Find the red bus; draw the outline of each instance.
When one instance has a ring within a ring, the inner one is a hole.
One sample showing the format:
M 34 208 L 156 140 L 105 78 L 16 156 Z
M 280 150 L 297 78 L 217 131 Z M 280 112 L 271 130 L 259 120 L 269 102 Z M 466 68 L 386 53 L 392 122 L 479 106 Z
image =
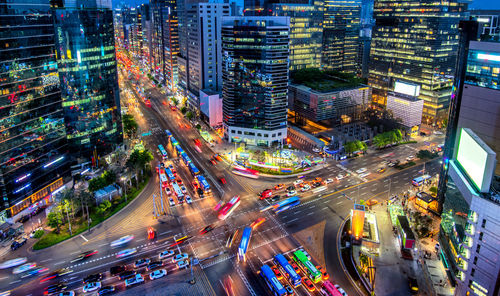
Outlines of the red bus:
M 232 212 L 235 208 L 239 206 L 240 202 L 240 197 L 238 196 L 234 196 L 228 203 L 223 206 L 219 212 L 218 218 L 220 219 L 218 220 L 223 220 L 227 218 Z
M 335 287 L 330 281 L 326 280 L 327 281 L 324 281 L 320 290 L 321 294 L 327 296 L 342 296 L 342 295 Z

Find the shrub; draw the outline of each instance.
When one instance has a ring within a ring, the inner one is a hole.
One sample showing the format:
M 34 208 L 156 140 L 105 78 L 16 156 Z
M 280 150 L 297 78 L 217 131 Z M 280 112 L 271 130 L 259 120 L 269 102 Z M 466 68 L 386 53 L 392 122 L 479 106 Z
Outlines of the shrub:
M 33 238 L 37 239 L 43 236 L 44 234 L 44 230 L 42 229 L 38 229 L 40 230 L 35 231 Z

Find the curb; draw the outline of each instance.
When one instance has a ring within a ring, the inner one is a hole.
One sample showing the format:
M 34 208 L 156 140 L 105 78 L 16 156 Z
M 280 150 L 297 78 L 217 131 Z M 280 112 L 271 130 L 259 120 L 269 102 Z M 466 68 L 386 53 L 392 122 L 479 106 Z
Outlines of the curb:
M 323 169 L 329 166 L 330 165 L 326 163 L 322 165 L 321 165 L 318 167 L 316 167 L 313 169 L 299 173 L 288 175 L 273 175 L 260 173 L 259 176 L 270 178 L 280 179 L 293 178 L 300 176 L 309 174 L 318 170 Z
M 94 226 L 89 229 L 85 230 L 82 232 L 62 241 L 55 244 L 51 246 L 37 250 L 33 250 L 33 246 L 32 246 L 28 249 L 28 253 L 32 253 L 33 254 L 39 251 L 47 250 L 48 249 L 57 246 L 62 243 L 67 242 L 74 239 L 78 237 L 86 232 L 92 231 L 94 229 L 98 226 L 101 225 L 113 217 L 114 217 L 126 209 L 132 204 L 136 202 L 143 193 L 147 186 L 149 185 L 151 181 L 151 176 L 148 182 L 139 194 L 129 203 L 117 212 L 111 216 L 109 218 Z

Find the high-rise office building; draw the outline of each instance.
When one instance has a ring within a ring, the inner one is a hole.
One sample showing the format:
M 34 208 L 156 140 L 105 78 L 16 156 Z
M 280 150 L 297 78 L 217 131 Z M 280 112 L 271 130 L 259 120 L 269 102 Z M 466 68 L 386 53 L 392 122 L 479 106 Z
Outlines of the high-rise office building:
M 359 36 L 361 27 L 360 23 L 361 13 L 361 0 L 324 0 L 323 41 L 322 65 L 324 69 L 344 72 L 356 74 L 360 74 L 361 70 L 358 59 L 359 43 Z
M 98 160 L 97 156 L 102 156 L 112 152 L 123 140 L 121 120 L 113 25 L 113 17 L 110 2 L 75 1 L 53 0 L 58 70 L 60 79 L 67 136 L 69 143 L 72 148 L 72 157 L 83 160 Z
M 445 2 L 439 2 L 428 0 L 407 0 L 403 1 L 393 0 L 376 0 L 374 4 L 374 13 L 375 25 L 372 31 L 372 36 L 369 73 L 369 84 L 373 89 L 373 103 L 385 106 L 388 91 L 393 90 L 395 82 L 400 79 L 420 84 L 421 88 L 419 98 L 424 100 L 423 123 L 429 124 L 446 118 L 450 97 L 458 45 L 458 22 L 465 16 L 467 8 L 466 1 L 456 0 Z
M 477 23 L 473 21 L 462 21 L 459 27 L 461 33 L 458 60 L 450 106 L 449 120 L 443 157 L 443 163 L 438 188 L 438 196 L 440 200 L 441 224 L 439 239 L 441 249 L 440 254 L 444 266 L 449 272 L 450 281 L 456 285 L 455 295 L 498 295 L 500 291 L 500 257 L 498 252 L 500 224 L 498 213 L 500 209 L 500 170 L 496 159 L 500 146 L 500 139 L 498 118 L 500 117 L 500 75 L 500 43 L 474 41 L 477 37 Z
M 23 215 L 22 211 L 28 211 L 33 207 L 45 203 L 54 191 L 61 187 L 70 175 L 69 159 L 59 78 L 57 71 L 56 54 L 54 44 L 54 29 L 49 0 L 14 0 L 0 3 L 0 98 L 1 102 L 0 113 L 0 223 L 4 223 L 7 216 Z
M 480 36 L 481 40 L 488 41 L 500 41 L 500 10 L 471 10 L 470 12 L 471 18 L 477 21 L 479 25 L 478 33 Z
M 289 31 L 290 21 L 288 17 L 256 16 L 258 17 L 225 17 L 222 24 L 223 76 L 223 121 L 225 132 L 225 137 L 231 142 L 244 142 L 251 145 L 258 145 L 269 146 L 275 143 L 282 143 L 287 135 L 287 99 L 289 72 L 288 68 L 289 50 Z
M 313 67 L 317 68 L 321 67 L 321 59 L 323 40 L 323 0 L 297 1 L 281 0 L 283 1 L 274 1 L 270 3 L 268 11 L 275 16 L 286 16 L 290 17 L 290 62 L 289 66 L 290 70 L 296 70 Z

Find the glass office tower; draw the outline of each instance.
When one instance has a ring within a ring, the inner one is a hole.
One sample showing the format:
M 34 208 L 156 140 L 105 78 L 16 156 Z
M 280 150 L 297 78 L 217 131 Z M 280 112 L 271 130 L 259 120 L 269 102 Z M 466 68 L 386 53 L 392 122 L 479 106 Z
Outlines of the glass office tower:
M 414 82 L 421 86 L 419 98 L 424 100 L 423 117 L 424 123 L 429 124 L 442 120 L 447 116 L 458 46 L 458 23 L 465 15 L 467 8 L 465 1 L 456 0 L 444 2 L 428 0 L 376 0 L 374 4 L 374 14 L 375 24 L 373 28 L 369 72 L 369 84 L 373 89 L 373 102 L 384 107 L 386 103 L 387 91 L 392 91 L 396 80 L 401 79 Z
M 0 224 L 5 221 L 6 216 L 21 215 L 23 210 L 27 212 L 37 205 L 45 203 L 53 191 L 61 187 L 65 178 L 69 176 L 68 150 L 61 97 L 60 82 L 58 77 L 54 41 L 54 30 L 49 0 L 11 0 L 0 2 L 0 194 L 1 198 L 0 209 Z
M 55 17 L 56 43 L 58 58 L 58 70 L 60 78 L 67 135 L 74 156 L 82 161 L 92 160 L 96 162 L 98 156 L 103 156 L 113 151 L 116 146 L 121 144 L 123 139 L 121 120 L 113 27 L 113 16 L 110 1 L 106 7 L 105 2 L 54 0 Z
M 289 44 L 289 17 L 257 16 L 255 17 L 225 17 L 222 24 L 223 84 L 223 120 L 225 128 L 225 137 L 231 142 L 244 142 L 250 145 L 256 145 L 269 146 L 274 143 L 282 143 L 287 134 L 287 98 L 289 73 L 288 66 Z
M 361 25 L 360 21 L 361 15 L 361 0 L 325 0 L 324 5 L 325 8 L 323 26 L 323 53 L 322 57 L 324 69 L 357 74 L 361 74 L 361 67 L 358 60 L 359 40 Z

